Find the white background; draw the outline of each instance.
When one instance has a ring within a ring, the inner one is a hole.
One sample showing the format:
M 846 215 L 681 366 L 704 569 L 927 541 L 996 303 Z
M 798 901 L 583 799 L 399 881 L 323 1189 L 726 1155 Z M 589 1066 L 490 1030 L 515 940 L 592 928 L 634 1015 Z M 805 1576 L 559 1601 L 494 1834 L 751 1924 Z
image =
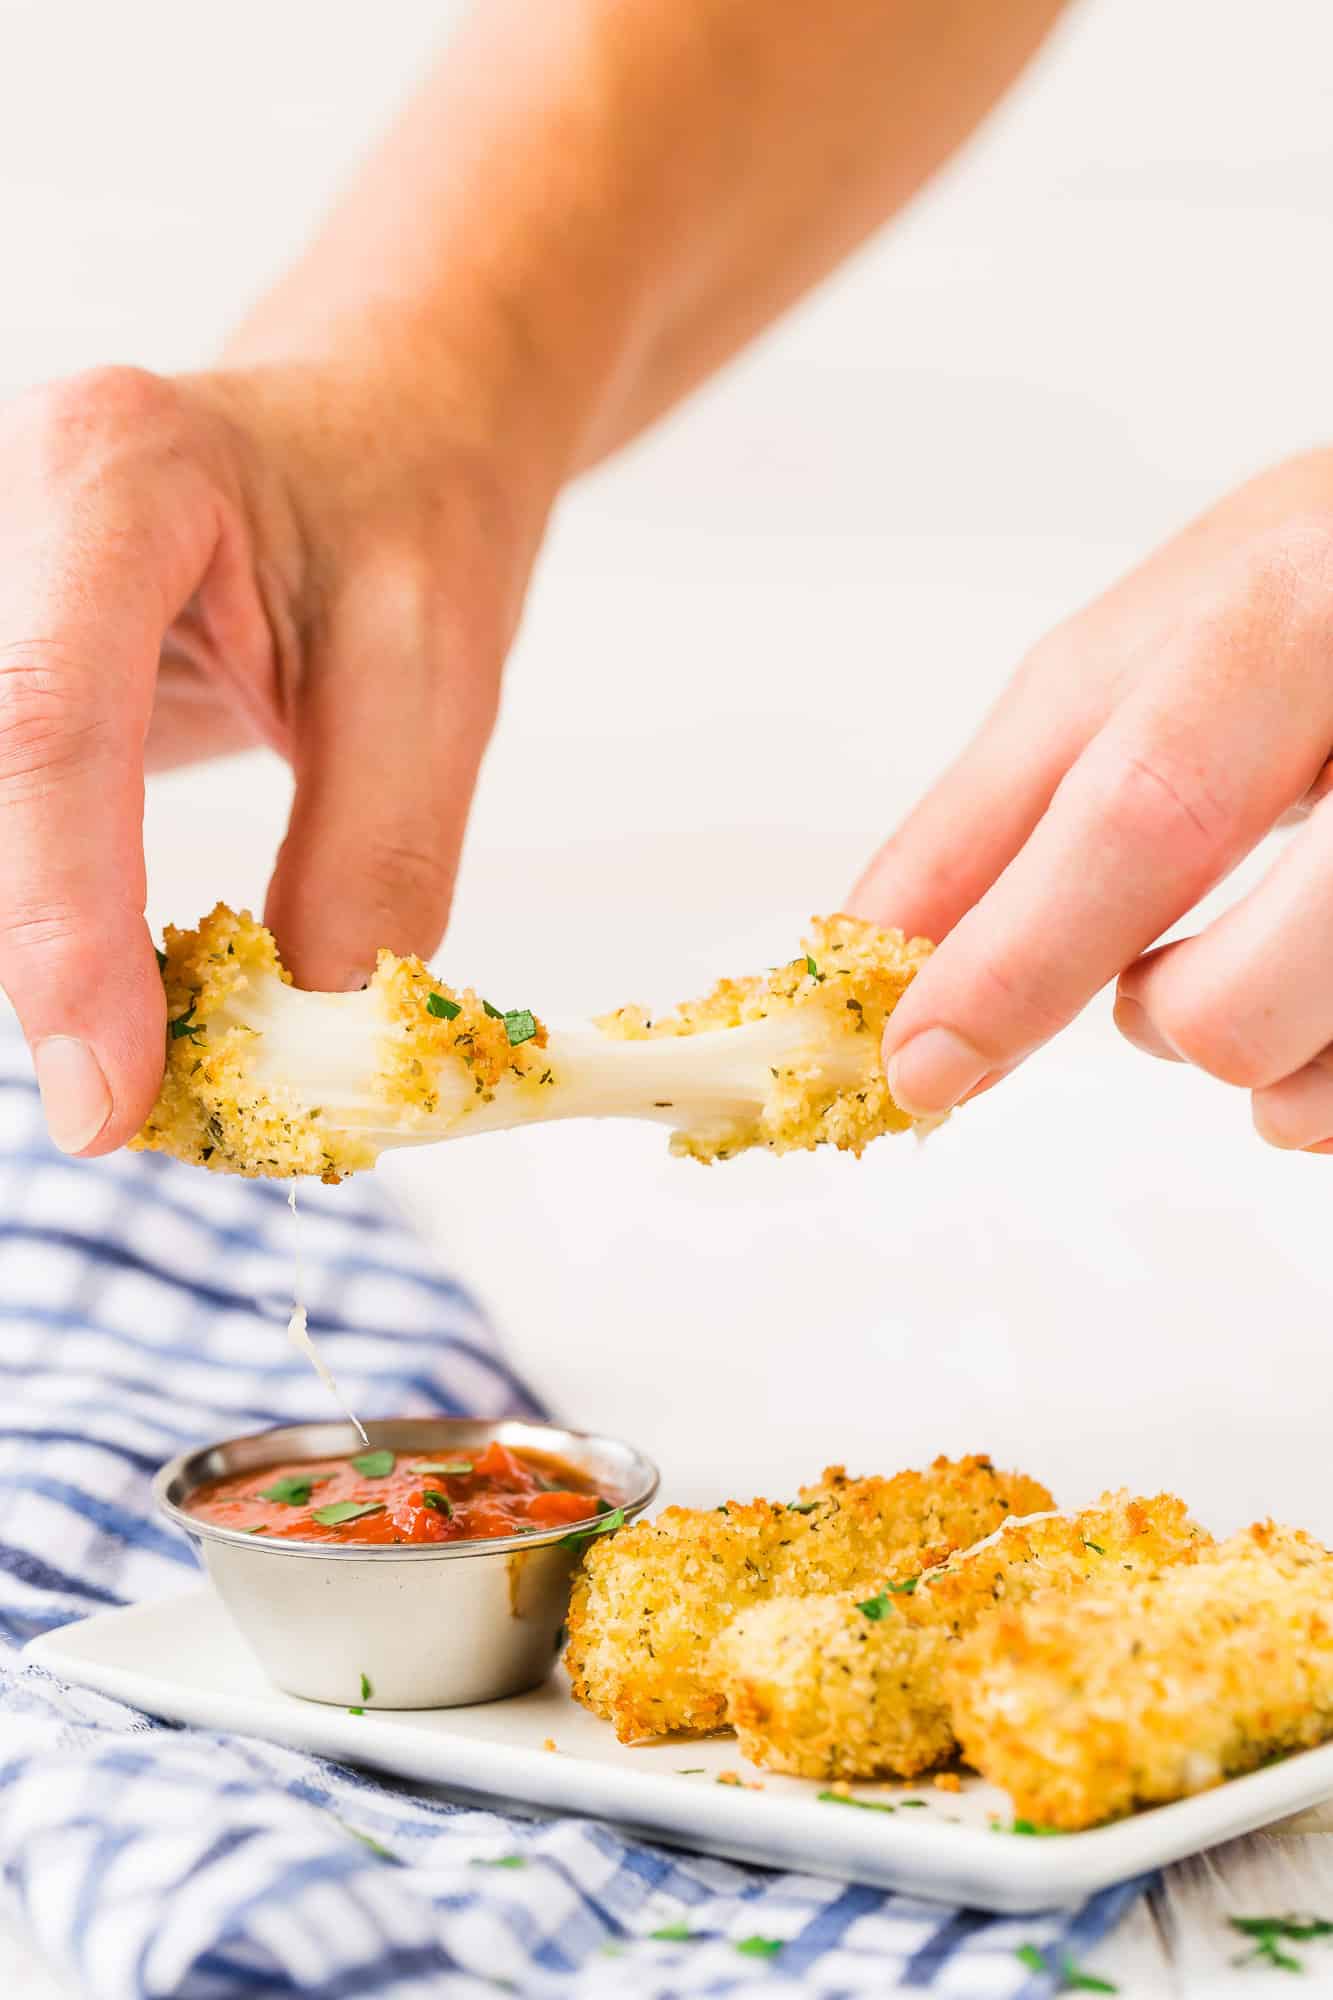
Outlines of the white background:
M 865 855 L 950 753 L 1031 640 L 1209 498 L 1272 458 L 1329 436 L 1333 228 L 1333 12 L 1312 0 L 1102 0 L 1079 11 L 999 118 L 910 216 L 671 425 L 568 499 L 541 567 L 482 788 L 444 968 L 551 1014 L 679 995 L 790 953 L 802 918 L 838 903 Z M 832 1458 L 885 1470 L 942 1449 L 988 1447 L 1078 1500 L 1108 1481 L 1179 1488 L 1218 1527 L 1269 1508 L 1333 1535 L 1328 1439 L 1332 1162 L 1277 1157 L 1252 1139 L 1243 1098 L 1118 1047 L 1102 999 L 1064 1040 L 929 1145 L 883 1144 L 859 1167 L 842 1159 L 744 1160 L 710 1173 L 668 1160 L 656 1129 L 559 1129 L 491 1139 L 394 1164 L 394 1184 L 507 1322 L 516 1351 L 575 1420 L 623 1431 L 660 1456 L 672 1488 L 704 1497 L 788 1486 Z M 286 257 L 452 16 L 447 5 L 235 0 L 220 8 L 0 0 L 0 388 L 105 359 L 194 366 Z M 260 759 L 157 784 L 147 812 L 153 918 L 191 921 L 216 898 L 259 900 L 286 806 L 285 774 Z M 1159 1991 L 1151 1926 L 1141 1914 L 1117 1945 L 1121 1982 Z M 0 1944 L 1 1966 L 33 2000 L 47 1982 Z M 1210 1916 L 1203 1991 L 1221 1976 Z
M 1002 114 L 911 214 L 669 426 L 567 499 L 538 574 L 477 808 L 444 970 L 557 1016 L 635 998 L 665 1001 L 791 953 L 804 916 L 837 905 L 865 855 L 952 751 L 1032 639 L 1213 495 L 1272 458 L 1328 436 L 1333 249 L 1333 15 L 1309 0 L 1105 0 L 1079 11 Z M 1181 1489 L 1218 1526 L 1270 1509 L 1333 1534 L 1328 1464 L 1332 1162 L 1278 1157 L 1252 1138 L 1242 1095 L 1139 1058 L 1115 1040 L 1104 996 L 1064 1040 L 930 1143 L 885 1143 L 864 1160 L 750 1158 L 710 1172 L 670 1161 L 656 1128 L 580 1127 L 489 1139 L 394 1163 L 392 1180 L 506 1322 L 517 1353 L 574 1420 L 624 1431 L 660 1457 L 673 1489 L 710 1495 L 788 1486 L 832 1458 L 883 1470 L 942 1450 L 987 1447 L 1077 1500 L 1109 1481 Z M 102 359 L 191 366 L 287 256 L 451 17 L 448 6 L 329 7 L 311 0 L 232 0 L 226 9 L 0 0 L 0 384 L 10 387 Z M 286 807 L 286 773 L 260 758 L 157 783 L 147 810 L 152 918 L 191 921 L 216 898 L 259 901 Z

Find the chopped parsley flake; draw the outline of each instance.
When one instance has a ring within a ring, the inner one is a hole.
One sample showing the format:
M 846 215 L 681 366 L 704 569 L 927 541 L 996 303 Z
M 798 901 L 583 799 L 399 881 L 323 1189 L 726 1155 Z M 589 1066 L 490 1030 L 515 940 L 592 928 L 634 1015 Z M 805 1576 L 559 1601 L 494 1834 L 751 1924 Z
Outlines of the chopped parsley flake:
M 760 1958 L 773 1958 L 783 1950 L 783 1941 L 756 1935 L 737 1941 L 735 1949 L 742 1955 Z
M 673 1942 L 690 1941 L 694 1936 L 688 1924 L 682 1921 L 662 1925 L 648 1934 L 653 1941 Z
M 363 1716 L 365 1712 L 364 1707 L 360 1706 L 352 1706 L 347 1709 L 348 1715 Z
M 461 1011 L 460 1004 L 433 990 L 426 998 L 427 1013 L 436 1018 L 451 1021 L 457 1018 Z
M 482 1004 L 485 1014 L 490 1018 L 502 1021 L 505 1017 L 502 1011 L 495 1007 L 488 1000 L 483 1000 Z
M 916 1576 L 897 1583 L 889 1582 L 873 1597 L 857 1603 L 856 1607 L 870 1622 L 877 1622 L 883 1619 L 892 1608 L 892 1596 L 910 1594 L 915 1590 L 919 1580 Z
M 471 1865 L 478 1867 L 491 1867 L 511 1869 L 521 1868 L 527 1865 L 526 1857 L 520 1854 L 512 1853 L 496 1857 L 477 1857 L 472 1860 Z
M 517 1009 L 505 1013 L 503 1018 L 510 1046 L 519 1046 L 528 1041 L 534 1039 L 537 1033 L 537 1025 L 533 1013 L 527 1009 Z
M 1085 1538 L 1083 1546 L 1100 1556 L 1105 1556 L 1105 1548 Z
M 454 1510 L 452 1502 L 446 1494 L 434 1489 L 423 1489 L 422 1498 L 425 1505 L 440 1513 L 446 1518 L 452 1518 Z
M 304 1506 L 309 1501 L 314 1484 L 325 1482 L 330 1475 L 285 1476 L 266 1489 L 261 1489 L 257 1497 L 290 1506 Z
M 360 1674 L 360 1688 L 361 1698 L 363 1702 L 373 1698 L 373 1687 L 368 1676 L 363 1670 Z
M 1319 1918 L 1291 1916 L 1283 1917 L 1247 1917 L 1229 1916 L 1227 1920 L 1232 1928 L 1251 1941 L 1251 1950 L 1237 1962 L 1243 1964 L 1256 1959 L 1278 1969 L 1300 1972 L 1305 1969 L 1304 1962 L 1293 1953 L 1283 1950 L 1283 1944 L 1333 1936 L 1333 1922 Z
M 392 1472 L 396 1463 L 395 1454 L 392 1450 L 386 1448 L 368 1451 L 352 1458 L 350 1462 L 354 1469 L 365 1477 L 377 1479 L 389 1476 Z
M 195 1038 L 205 1033 L 203 1024 L 195 1021 L 194 1016 L 196 1002 L 192 999 L 185 1012 L 168 1023 L 170 1039 L 175 1040 L 187 1037 Z
M 706 1775 L 705 1767 L 683 1767 L 676 1770 L 676 1775 Z
M 1060 1992 L 1077 1991 L 1107 1994 L 1117 1993 L 1119 1989 L 1113 1982 L 1082 1971 L 1067 1954 L 1059 1963 L 1059 1988 Z M 1026 1943 L 1016 1948 L 1015 1957 L 1027 1968 L 1037 1973 L 1049 1975 L 1054 1969 L 1041 1949 L 1032 1943 Z
M 1025 1818 L 1015 1818 L 1009 1828 L 997 1827 L 998 1831 L 1009 1832 L 1015 1835 L 1038 1837 L 1058 1837 L 1061 1829 L 1043 1826 Z
M 427 1474 L 449 1477 L 461 1477 L 470 1475 L 474 1470 L 473 1462 L 464 1460 L 416 1464 L 411 1468 L 414 1473 Z
M 816 1500 L 808 1501 L 794 1501 L 786 1503 L 786 1510 L 803 1515 L 808 1515 L 815 1511 L 820 1503 Z
M 344 1501 L 330 1504 L 312 1511 L 312 1519 L 323 1526 L 337 1526 L 383 1510 L 383 1503 L 360 1503 L 352 1501 Z
M 613 1532 L 625 1523 L 624 1508 L 618 1507 L 588 1526 L 579 1529 L 561 1538 L 560 1546 L 569 1546 L 581 1552 L 588 1542 L 601 1536 Z

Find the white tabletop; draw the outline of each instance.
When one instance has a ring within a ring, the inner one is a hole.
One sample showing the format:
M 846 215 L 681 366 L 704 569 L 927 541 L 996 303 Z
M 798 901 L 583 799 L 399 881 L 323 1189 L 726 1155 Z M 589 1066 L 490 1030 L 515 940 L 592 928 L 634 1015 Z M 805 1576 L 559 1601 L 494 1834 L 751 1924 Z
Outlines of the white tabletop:
M 674 423 L 569 499 L 540 570 L 479 801 L 444 967 L 553 1014 L 681 995 L 790 951 L 803 916 L 836 905 L 865 854 L 950 752 L 1030 641 L 1192 510 L 1260 464 L 1328 435 L 1327 312 L 1333 233 L 1333 11 L 1230 0 L 1104 0 L 1082 8 L 1002 115 L 906 221 Z M 1332 1537 L 1327 1164 L 1265 1153 L 1238 1094 L 1144 1062 L 1115 1043 L 1101 1001 L 1059 1045 L 929 1143 L 877 1147 L 866 1161 L 746 1159 L 708 1173 L 666 1160 L 659 1132 L 573 1128 L 497 1138 L 393 1166 L 400 1195 L 501 1313 L 519 1356 L 575 1420 L 625 1431 L 655 1453 L 682 1494 L 785 1490 L 830 1459 L 883 1470 L 944 1450 L 989 1448 L 1079 1503 L 1108 1483 L 1177 1489 L 1219 1529 L 1270 1510 Z M 0 233 L 6 260 L 0 387 L 103 359 L 189 365 L 292 245 L 453 9 L 411 0 L 364 17 L 307 0 L 234 0 L 229 9 L 86 9 L 73 0 L 0 0 Z M 1333 1906 L 1327 1831 L 1306 1821 L 1181 1870 L 1098 1959 L 1131 1995 L 1208 1994 L 1280 1975 L 1232 1971 L 1221 1912 Z M 152 917 L 191 920 L 217 897 L 258 901 L 286 808 L 286 778 L 261 760 L 154 785 L 147 805 Z

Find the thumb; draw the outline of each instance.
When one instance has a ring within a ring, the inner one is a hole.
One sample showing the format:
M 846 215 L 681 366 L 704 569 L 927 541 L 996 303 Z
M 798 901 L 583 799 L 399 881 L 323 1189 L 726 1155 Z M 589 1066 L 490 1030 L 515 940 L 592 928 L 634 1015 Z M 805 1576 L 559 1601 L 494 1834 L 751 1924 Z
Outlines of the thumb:
M 293 756 L 296 789 L 289 826 L 270 886 L 266 915 L 297 983 L 320 990 L 345 990 L 366 983 L 380 947 L 427 956 L 437 946 L 447 920 L 470 803 L 495 712 L 498 681 L 497 649 L 475 647 L 447 615 L 434 615 L 411 591 L 387 606 L 380 588 L 343 603 L 331 642 L 312 660 L 296 726 Z

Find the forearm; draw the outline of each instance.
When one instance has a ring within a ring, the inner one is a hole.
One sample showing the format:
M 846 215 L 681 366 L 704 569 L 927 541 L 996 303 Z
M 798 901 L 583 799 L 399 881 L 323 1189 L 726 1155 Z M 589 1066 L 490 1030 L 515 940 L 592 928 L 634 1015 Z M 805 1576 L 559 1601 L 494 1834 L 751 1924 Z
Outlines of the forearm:
M 824 8 L 796 0 L 484 0 L 339 204 L 315 244 L 236 336 L 231 358 L 277 362 L 322 351 L 341 365 L 396 369 L 418 400 L 431 382 L 464 383 L 478 441 L 496 443 L 550 490 L 652 421 L 821 278 L 913 194 L 992 106 L 1059 12 L 1059 0 L 832 0 Z

